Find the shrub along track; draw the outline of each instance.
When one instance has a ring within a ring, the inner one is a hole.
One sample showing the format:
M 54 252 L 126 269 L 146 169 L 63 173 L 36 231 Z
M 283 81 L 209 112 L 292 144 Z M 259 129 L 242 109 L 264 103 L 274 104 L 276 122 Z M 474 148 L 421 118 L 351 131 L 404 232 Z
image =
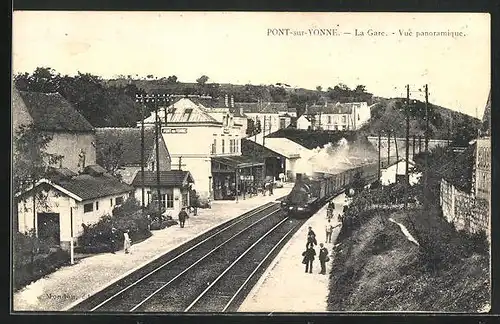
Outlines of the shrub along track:
M 267 266 L 285 243 L 304 221 L 285 218 L 278 203 L 274 202 L 262 206 L 231 221 L 222 225 L 168 253 L 75 306 L 70 311 L 119 312 L 208 312 L 236 310 Z

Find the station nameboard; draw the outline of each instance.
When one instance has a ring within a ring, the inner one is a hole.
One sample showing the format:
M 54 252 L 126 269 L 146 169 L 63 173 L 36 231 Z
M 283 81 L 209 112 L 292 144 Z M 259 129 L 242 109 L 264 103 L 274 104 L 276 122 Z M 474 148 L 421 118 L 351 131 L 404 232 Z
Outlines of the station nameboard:
M 186 134 L 187 132 L 187 128 L 164 128 L 163 130 L 162 128 L 162 133 L 167 134 Z

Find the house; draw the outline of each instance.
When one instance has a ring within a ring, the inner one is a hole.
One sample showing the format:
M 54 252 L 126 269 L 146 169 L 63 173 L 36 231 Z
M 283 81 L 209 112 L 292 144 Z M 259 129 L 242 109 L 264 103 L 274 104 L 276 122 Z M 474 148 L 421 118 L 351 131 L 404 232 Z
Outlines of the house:
M 242 135 L 241 126 L 235 122 L 234 115 L 229 112 L 222 113 L 219 120 L 208 114 L 209 110 L 200 99 L 184 97 L 167 107 L 160 107 L 159 118 L 162 124 L 161 129 L 163 138 L 167 144 L 175 169 L 175 162 L 179 160 L 180 170 L 189 170 L 194 180 L 194 186 L 201 198 L 214 197 L 214 192 L 222 183 L 235 182 L 226 180 L 224 169 L 216 167 L 227 157 L 239 162 L 241 154 L 241 141 Z M 237 164 L 240 169 L 257 167 L 252 163 L 242 161 Z M 153 126 L 155 122 L 155 114 L 144 120 L 146 126 Z M 167 111 L 167 116 L 165 119 L 165 111 Z
M 303 114 L 297 119 L 296 124 L 297 129 L 308 130 L 312 128 L 313 122 L 313 117 L 305 114 Z
M 245 156 L 256 157 L 260 157 L 264 162 L 262 171 L 264 178 L 280 179 L 280 174 L 286 175 L 286 156 L 270 149 L 254 141 L 247 139 L 242 139 L 242 155 Z M 249 179 L 244 177 L 241 179 Z M 250 178 L 249 181 L 254 180 Z
M 291 118 L 296 116 L 296 112 L 295 109 L 288 107 L 287 102 L 267 102 L 260 100 L 257 102 L 248 103 L 238 102 L 233 105 L 238 109 L 241 109 L 242 112 L 256 123 L 260 124 L 261 129 L 264 134 L 270 134 L 280 129 L 288 127 L 291 122 Z
M 60 162 L 59 167 L 64 167 L 76 173 L 81 172 L 85 166 L 96 164 L 95 135 L 95 131 L 91 124 L 65 99 L 58 93 L 45 93 L 18 91 L 14 88 L 13 95 L 13 120 L 14 132 L 22 125 L 32 124 L 39 130 L 44 133 L 51 135 L 52 139 L 46 148 L 46 152 L 52 154 L 62 155 L 63 159 Z
M 480 231 L 484 231 L 490 240 L 491 204 L 491 142 L 490 138 L 486 137 L 475 140 L 469 147 L 467 147 L 464 151 L 456 153 L 454 158 L 444 165 L 439 171 L 442 175 L 440 186 L 440 205 L 444 216 L 447 221 L 454 224 L 458 230 L 463 230 L 470 233 L 476 233 Z
M 147 206 L 156 199 L 158 189 L 159 187 L 161 206 L 167 211 L 165 212 L 175 218 L 178 214 L 182 207 L 186 207 L 190 206 L 189 193 L 194 180 L 189 171 L 175 170 L 169 170 L 167 171 L 160 171 L 159 178 L 159 184 L 158 186 L 157 173 L 153 171 L 144 171 L 144 181 L 146 201 L 146 206 Z M 135 196 L 138 201 L 141 201 L 142 197 L 142 173 L 140 170 L 135 176 L 132 182 L 132 185 L 135 189 Z
M 308 160 L 312 155 L 312 151 L 286 138 L 266 138 L 259 134 L 261 136 L 248 137 L 247 139 L 265 147 L 266 148 L 284 157 L 285 157 L 285 163 L 282 169 L 285 170 L 285 181 L 289 181 L 293 182 L 295 179 L 295 175 L 298 171 L 297 167 L 298 167 L 301 161 Z
M 81 174 L 77 174 L 66 168 L 53 169 L 47 177 L 39 181 L 33 186 L 27 190 L 17 194 L 18 200 L 18 231 L 25 232 L 34 229 L 38 237 L 45 239 L 51 239 L 55 245 L 59 245 L 64 249 L 69 249 L 71 238 L 78 244 L 77 238 L 83 233 L 83 225 L 90 225 L 96 223 L 103 215 L 110 214 L 115 206 L 122 204 L 128 197 L 133 196 L 134 188 L 109 175 L 102 167 L 96 165 L 86 166 Z M 37 198 L 33 201 L 34 191 Z
M 219 99 L 215 100 L 211 98 L 199 99 L 195 99 L 204 107 L 206 112 L 211 116 L 222 123 L 226 117 L 234 120 L 234 124 L 240 127 L 240 133 L 242 138 L 246 136 L 246 132 L 248 124 L 248 116 L 245 115 L 241 107 L 235 107 L 234 101 L 234 97 L 232 96 L 225 95 L 224 101 L 220 100 Z
M 137 172 L 141 170 L 141 150 L 142 132 L 141 128 L 96 128 L 96 139 L 97 163 L 106 168 L 112 167 L 117 167 L 117 172 L 125 183 L 131 184 Z M 144 132 L 144 169 L 150 171 L 156 171 L 156 139 L 155 132 L 153 127 L 145 127 Z M 170 170 L 172 162 L 169 151 L 163 138 L 163 136 L 159 136 L 159 170 L 164 171 Z M 119 153 L 113 150 L 115 146 L 119 146 Z
M 312 126 L 313 129 L 336 130 L 357 130 L 363 126 L 371 117 L 371 107 L 368 106 L 367 102 L 337 103 L 334 104 L 325 102 L 324 104 L 317 104 L 306 107 L 305 115 L 314 116 L 314 122 Z
M 406 159 L 401 159 L 398 161 L 396 161 L 381 171 L 381 176 L 380 181 L 382 185 L 387 185 L 400 182 L 405 184 L 406 166 Z M 422 174 L 421 172 L 415 172 L 415 163 L 411 160 L 408 161 L 409 167 L 409 182 L 411 186 L 417 184 Z

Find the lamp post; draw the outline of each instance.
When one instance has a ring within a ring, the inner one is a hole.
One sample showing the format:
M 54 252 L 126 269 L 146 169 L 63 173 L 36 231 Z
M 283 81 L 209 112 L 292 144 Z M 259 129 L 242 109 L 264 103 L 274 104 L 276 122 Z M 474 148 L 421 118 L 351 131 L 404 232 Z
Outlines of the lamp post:
M 73 208 L 77 207 L 76 206 L 75 200 L 71 199 L 70 200 L 70 237 L 71 235 L 70 242 L 70 262 L 73 266 L 74 262 L 74 232 L 73 213 Z

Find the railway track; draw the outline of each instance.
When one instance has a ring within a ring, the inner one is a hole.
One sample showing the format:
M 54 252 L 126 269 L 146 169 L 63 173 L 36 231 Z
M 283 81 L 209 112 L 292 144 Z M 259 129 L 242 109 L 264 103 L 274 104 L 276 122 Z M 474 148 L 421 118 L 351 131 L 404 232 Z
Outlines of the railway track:
M 271 202 L 218 227 L 166 254 L 73 307 L 69 311 L 92 312 L 212 312 L 235 311 L 241 303 L 267 266 L 285 243 L 304 221 L 285 218 L 280 209 L 279 202 Z

